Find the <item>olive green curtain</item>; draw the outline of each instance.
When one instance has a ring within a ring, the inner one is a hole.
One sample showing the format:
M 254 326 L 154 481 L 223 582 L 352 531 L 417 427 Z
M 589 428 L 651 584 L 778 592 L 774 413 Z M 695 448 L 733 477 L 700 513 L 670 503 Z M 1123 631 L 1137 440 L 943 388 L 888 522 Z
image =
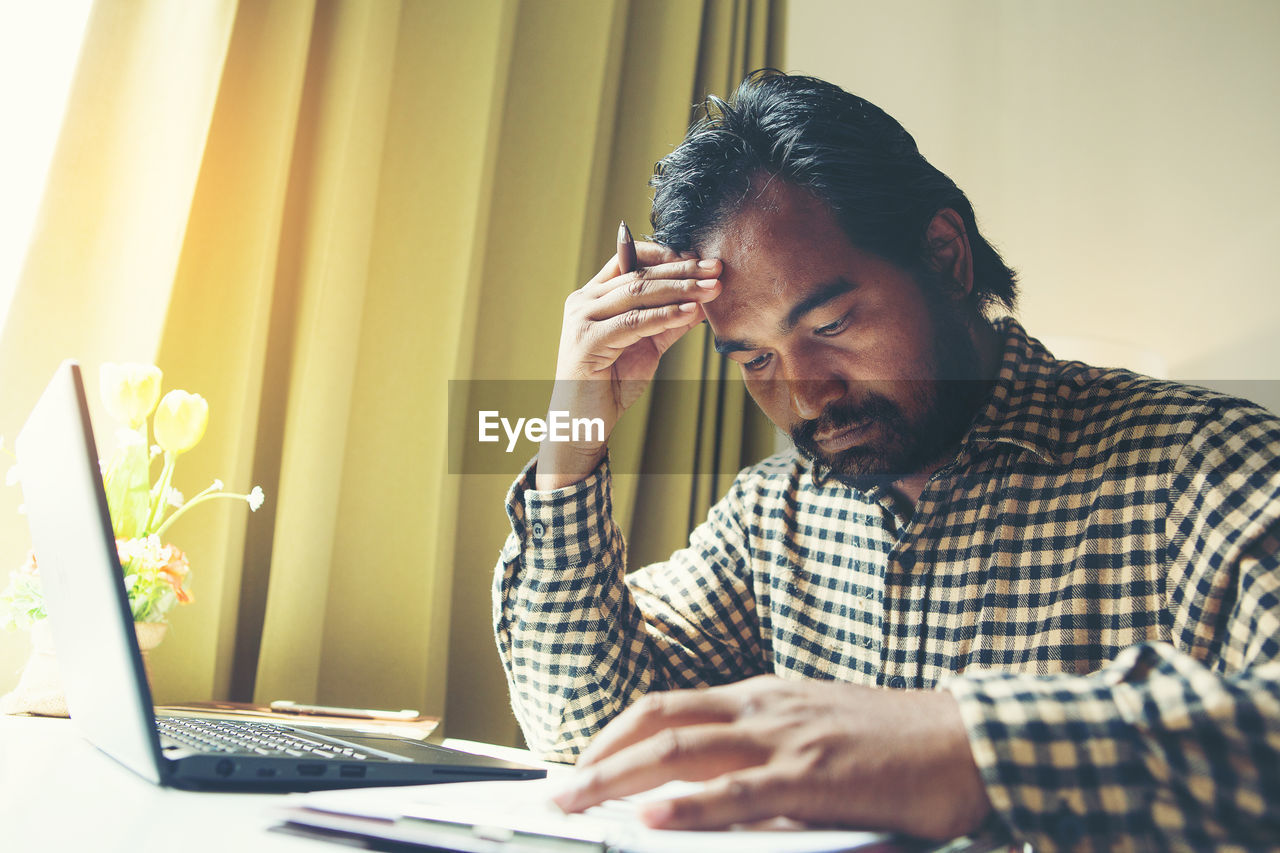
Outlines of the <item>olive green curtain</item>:
M 635 0 L 630 3 L 581 5 L 529 2 L 521 6 L 512 53 L 512 69 L 499 143 L 494 212 L 488 224 L 492 250 L 485 258 L 470 366 L 460 374 L 479 379 L 520 379 L 553 376 L 564 296 L 594 275 L 612 253 L 619 219 L 628 221 L 637 235 L 646 231 L 651 195 L 646 184 L 655 163 L 678 143 L 707 93 L 728 94 L 749 69 L 781 63 L 783 3 L 740 0 L 698 2 Z M 705 327 L 685 336 L 662 360 L 658 391 L 646 395 L 625 415 L 609 444 L 618 470 L 632 472 L 652 467 L 676 473 L 617 476 L 614 483 L 615 516 L 628 536 L 631 565 L 663 558 L 687 541 L 691 518 L 705 517 L 713 491 L 721 494 L 743 463 L 767 456 L 774 444 L 770 427 L 746 396 L 740 379 L 712 386 L 729 392 L 702 398 L 693 379 L 720 377 L 726 363 L 712 351 Z M 494 654 L 489 611 L 492 566 L 510 526 L 501 509 L 511 477 L 470 475 L 459 478 L 458 531 L 450 558 L 455 562 L 447 717 L 450 733 L 497 739 L 519 737 L 505 699 L 506 684 Z
M 652 163 L 677 143 L 705 92 L 726 93 L 750 68 L 779 63 L 780 2 L 653 0 L 626 2 L 391 0 L 100 0 L 94 9 L 38 228 L 0 343 L 0 434 L 12 435 L 60 358 L 78 356 L 92 379 L 101 360 L 154 360 L 165 372 L 165 386 L 202 392 L 212 405 L 206 440 L 181 461 L 176 484 L 190 495 L 217 476 L 234 488 L 262 485 L 268 502 L 256 515 L 226 501 L 187 515 L 169 534 L 191 557 L 196 603 L 173 612 L 169 636 L 154 659 L 157 700 L 283 698 L 444 712 L 448 734 L 511 743 L 518 738 L 490 634 L 489 577 L 507 528 L 501 503 L 511 476 L 450 473 L 446 453 L 449 379 L 548 379 L 553 372 L 562 300 L 608 258 L 619 217 L 645 231 Z M 735 382 L 711 384 L 691 400 L 654 393 L 623 424 L 613 453 L 636 464 L 649 453 L 688 461 L 685 475 L 619 478 L 617 505 L 637 559 L 659 558 L 678 545 L 739 465 L 765 454 L 773 443 Z M 716 377 L 725 368 L 699 331 L 663 360 L 667 378 Z M 27 541 L 21 520 L 3 519 L 4 558 L 16 566 Z M 8 661 L 21 655 L 14 637 L 0 637 Z

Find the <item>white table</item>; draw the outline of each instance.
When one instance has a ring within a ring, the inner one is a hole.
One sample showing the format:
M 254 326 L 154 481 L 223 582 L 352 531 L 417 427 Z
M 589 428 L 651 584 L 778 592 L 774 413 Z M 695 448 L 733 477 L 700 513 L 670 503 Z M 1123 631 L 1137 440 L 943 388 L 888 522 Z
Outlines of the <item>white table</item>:
M 0 715 L 0 853 L 309 853 L 327 853 L 348 848 L 270 831 L 280 820 L 277 811 L 285 795 L 184 791 L 156 786 L 133 773 L 83 740 L 69 720 Z M 444 746 L 525 763 L 537 763 L 527 751 L 446 738 Z M 564 766 L 546 765 L 552 775 L 569 772 Z
M 0 716 L 0 850 L 4 853 L 205 853 L 325 853 L 342 847 L 272 832 L 269 828 L 278 822 L 274 809 L 283 800 L 281 795 L 183 791 L 158 787 L 146 781 L 82 740 L 68 719 Z M 471 751 L 522 755 L 527 763 L 529 754 L 460 741 L 445 741 L 446 745 Z

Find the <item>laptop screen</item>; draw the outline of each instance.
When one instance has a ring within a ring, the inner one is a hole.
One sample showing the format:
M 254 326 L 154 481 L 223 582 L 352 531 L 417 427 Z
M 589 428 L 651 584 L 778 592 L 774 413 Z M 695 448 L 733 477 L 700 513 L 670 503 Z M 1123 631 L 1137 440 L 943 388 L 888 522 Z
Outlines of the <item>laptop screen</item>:
M 78 364 L 68 361 L 59 367 L 16 440 L 15 446 L 27 515 L 61 673 L 73 722 L 90 742 L 145 777 L 159 782 L 161 761 L 150 692 L 137 643 L 104 492 L 84 388 Z

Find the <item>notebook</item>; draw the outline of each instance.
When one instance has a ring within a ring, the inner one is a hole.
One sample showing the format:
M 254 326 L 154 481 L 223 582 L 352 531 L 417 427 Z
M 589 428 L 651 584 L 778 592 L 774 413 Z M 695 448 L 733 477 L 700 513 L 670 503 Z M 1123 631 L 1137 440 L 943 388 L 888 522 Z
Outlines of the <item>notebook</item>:
M 546 770 L 448 749 L 421 741 L 295 725 L 156 715 L 139 651 L 105 497 L 81 373 L 75 361 L 60 365 L 15 442 L 28 520 L 72 722 L 91 744 L 155 784 L 180 788 L 296 791 L 335 788 L 544 777 Z

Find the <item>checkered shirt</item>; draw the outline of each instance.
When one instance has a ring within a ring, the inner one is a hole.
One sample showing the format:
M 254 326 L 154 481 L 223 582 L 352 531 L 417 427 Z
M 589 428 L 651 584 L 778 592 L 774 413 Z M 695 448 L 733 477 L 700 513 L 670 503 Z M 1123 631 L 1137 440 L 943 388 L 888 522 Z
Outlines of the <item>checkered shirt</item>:
M 624 577 L 625 542 L 612 520 L 608 461 L 575 487 L 535 492 L 532 463 L 512 488 L 507 506 L 512 528 L 496 571 L 494 611 L 496 634 L 517 716 L 531 748 L 569 761 L 611 717 L 646 691 L 723 684 L 764 672 L 880 686 L 948 689 L 958 701 L 975 758 L 999 821 L 1038 849 L 1280 849 L 1280 420 L 1253 404 L 1194 388 L 1054 359 L 1011 319 L 995 323 L 1006 342 L 998 378 L 954 459 L 931 478 L 912 511 L 883 490 L 859 491 L 820 475 L 792 452 L 745 469 L 680 552 Z

